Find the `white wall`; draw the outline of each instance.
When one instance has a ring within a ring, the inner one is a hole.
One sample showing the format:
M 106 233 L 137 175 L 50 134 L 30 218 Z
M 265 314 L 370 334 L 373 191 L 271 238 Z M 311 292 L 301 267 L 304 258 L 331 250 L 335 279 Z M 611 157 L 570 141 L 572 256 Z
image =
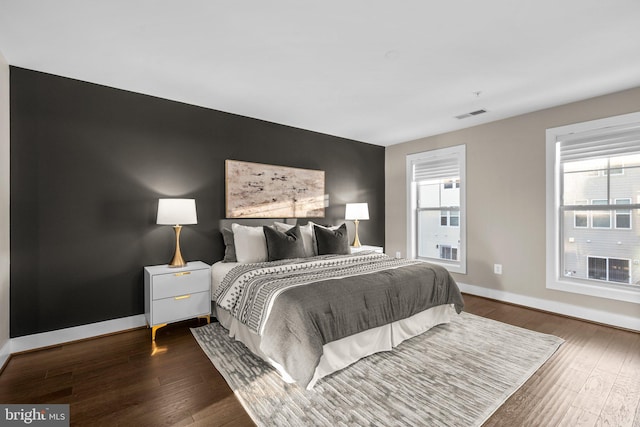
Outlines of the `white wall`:
M 0 51 L 0 369 L 9 356 L 9 324 L 10 320 L 9 313 L 10 308 L 9 291 L 9 267 L 10 249 L 9 234 L 10 225 L 9 221 L 10 161 L 9 145 L 10 141 L 9 106 L 9 67 L 7 62 Z
M 545 133 L 547 128 L 640 111 L 640 87 L 629 90 L 431 137 L 387 147 L 385 156 L 386 190 L 386 234 L 385 251 L 390 254 L 406 253 L 406 155 L 466 143 L 467 275 L 453 274 L 457 281 L 471 286 L 475 293 L 519 303 L 534 304 L 541 308 L 581 317 L 586 313 L 594 320 L 619 325 L 640 323 L 640 305 L 546 289 L 546 242 Z M 503 264 L 503 275 L 493 274 L 493 264 Z

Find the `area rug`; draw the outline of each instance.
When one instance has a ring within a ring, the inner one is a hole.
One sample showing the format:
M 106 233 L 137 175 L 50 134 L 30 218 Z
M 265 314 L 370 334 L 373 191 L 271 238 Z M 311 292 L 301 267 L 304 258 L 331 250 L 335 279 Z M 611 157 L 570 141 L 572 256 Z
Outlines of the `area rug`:
M 480 426 L 538 369 L 550 358 L 563 342 L 560 338 L 516 327 L 467 313 L 452 316 L 451 324 L 438 326 L 417 337 L 406 341 L 392 351 L 377 353 L 321 380 L 310 391 L 283 382 L 275 370 L 252 354 L 244 345 L 229 338 L 226 330 L 216 323 L 193 329 L 192 333 L 201 347 L 231 387 L 247 412 L 258 426 L 471 426 Z

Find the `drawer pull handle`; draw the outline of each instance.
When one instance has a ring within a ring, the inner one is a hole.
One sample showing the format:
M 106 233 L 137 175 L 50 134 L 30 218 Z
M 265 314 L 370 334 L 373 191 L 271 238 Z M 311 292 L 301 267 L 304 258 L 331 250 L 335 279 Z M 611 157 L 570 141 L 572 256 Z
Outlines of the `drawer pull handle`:
M 182 276 L 191 274 L 191 272 L 189 271 L 185 271 L 187 272 L 181 272 L 173 274 L 176 276 Z
M 190 298 L 192 296 L 189 294 L 187 295 L 185 295 L 174 297 L 175 300 L 181 300 Z

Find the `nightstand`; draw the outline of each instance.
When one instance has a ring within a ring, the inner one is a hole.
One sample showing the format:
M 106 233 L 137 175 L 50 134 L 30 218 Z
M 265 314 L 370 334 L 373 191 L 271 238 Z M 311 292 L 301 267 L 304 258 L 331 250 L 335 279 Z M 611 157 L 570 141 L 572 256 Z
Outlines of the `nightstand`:
M 364 251 L 373 251 L 379 253 L 383 253 L 383 247 L 377 246 L 375 246 L 363 245 L 359 247 L 355 247 L 351 246 L 350 249 L 352 254 Z
M 206 318 L 208 323 L 210 322 L 211 306 L 210 266 L 200 261 L 188 262 L 185 267 L 173 268 L 166 265 L 150 266 L 144 267 L 145 316 L 148 324 L 152 331 L 152 341 L 155 341 L 156 331 L 170 323 L 196 317 Z

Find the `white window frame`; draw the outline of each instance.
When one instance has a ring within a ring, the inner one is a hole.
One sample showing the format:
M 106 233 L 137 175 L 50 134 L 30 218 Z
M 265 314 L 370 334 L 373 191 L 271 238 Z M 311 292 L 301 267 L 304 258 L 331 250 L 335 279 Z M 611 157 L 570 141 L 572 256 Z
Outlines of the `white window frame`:
M 619 209 L 624 210 L 630 211 L 627 213 L 622 213 L 619 215 L 625 215 L 629 217 L 629 227 L 618 227 L 618 210 L 613 211 L 613 220 L 615 229 L 622 230 L 632 230 L 633 226 L 632 214 L 631 210 L 627 209 Z M 632 199 L 628 197 L 626 198 L 614 198 L 614 204 L 617 205 L 617 202 L 623 200 L 628 200 L 630 205 L 632 203 Z M 625 206 L 624 204 L 620 204 L 620 206 Z
M 413 164 L 424 159 L 431 159 L 437 156 L 447 157 L 454 156 L 458 156 L 460 171 L 460 181 L 454 184 L 454 188 L 459 188 L 460 193 L 459 222 L 460 241 L 457 247 L 458 260 L 440 260 L 429 258 L 428 262 L 442 266 L 455 273 L 466 274 L 467 269 L 466 262 L 466 144 L 438 149 L 431 150 L 419 153 L 407 155 L 406 160 L 407 216 L 407 257 L 410 259 L 417 259 L 417 207 L 416 186 L 412 179 L 413 171 Z
M 580 281 L 575 279 L 568 280 L 560 274 L 560 259 L 561 255 L 560 234 L 561 227 L 558 212 L 560 205 L 560 190 L 559 167 L 557 163 L 558 137 L 572 133 L 592 131 L 609 127 L 629 124 L 640 123 L 640 112 L 552 128 L 546 130 L 546 271 L 546 287 L 550 289 L 633 303 L 640 304 L 640 289 L 633 288 L 627 285 L 618 285 L 609 282 L 601 283 L 591 280 Z

